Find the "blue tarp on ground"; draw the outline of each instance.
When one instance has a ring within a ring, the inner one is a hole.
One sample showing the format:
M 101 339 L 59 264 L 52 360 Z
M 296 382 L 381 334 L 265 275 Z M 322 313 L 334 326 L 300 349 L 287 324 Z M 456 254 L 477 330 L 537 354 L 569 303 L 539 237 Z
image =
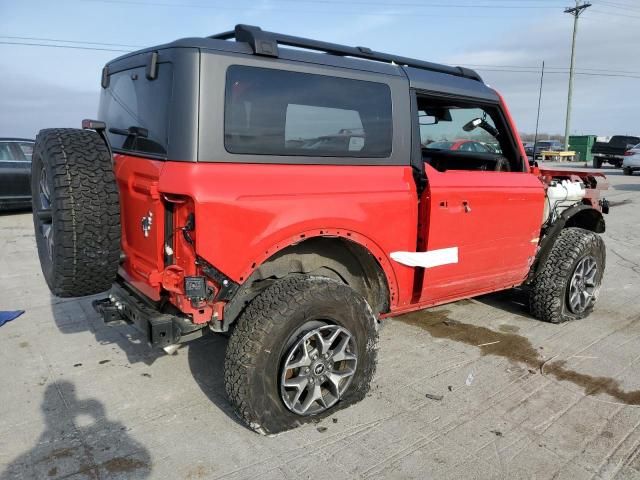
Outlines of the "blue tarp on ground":
M 17 318 L 24 313 L 24 310 L 17 310 L 15 311 L 0 311 L 0 327 L 4 325 L 4 324 L 13 320 Z

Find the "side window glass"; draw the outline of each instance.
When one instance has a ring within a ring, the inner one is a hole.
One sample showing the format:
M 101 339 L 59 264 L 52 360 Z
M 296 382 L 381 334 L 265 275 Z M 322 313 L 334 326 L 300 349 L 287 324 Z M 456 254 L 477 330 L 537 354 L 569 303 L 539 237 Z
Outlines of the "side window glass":
M 228 68 L 225 103 L 225 148 L 229 153 L 288 156 L 386 158 L 391 154 L 393 129 L 391 91 L 387 84 L 375 82 L 272 69 L 234 65 Z
M 460 102 L 418 97 L 418 119 L 423 160 L 428 164 L 442 172 L 453 170 L 488 171 L 521 171 L 521 161 L 512 144 L 508 130 L 497 107 L 480 107 Z
M 9 143 L 0 143 L 0 162 L 5 162 L 14 160 L 13 157 L 11 149 Z
M 24 156 L 27 161 L 31 162 L 32 158 L 34 144 L 32 143 L 30 143 L 22 142 L 18 144 Z

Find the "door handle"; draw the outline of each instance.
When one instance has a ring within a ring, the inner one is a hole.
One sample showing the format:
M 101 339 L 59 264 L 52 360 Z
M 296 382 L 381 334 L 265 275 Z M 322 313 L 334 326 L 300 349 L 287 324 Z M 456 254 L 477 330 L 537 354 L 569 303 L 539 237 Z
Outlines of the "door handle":
M 465 213 L 469 213 L 471 212 L 471 208 L 469 203 L 468 201 L 464 201 L 462 202 Z

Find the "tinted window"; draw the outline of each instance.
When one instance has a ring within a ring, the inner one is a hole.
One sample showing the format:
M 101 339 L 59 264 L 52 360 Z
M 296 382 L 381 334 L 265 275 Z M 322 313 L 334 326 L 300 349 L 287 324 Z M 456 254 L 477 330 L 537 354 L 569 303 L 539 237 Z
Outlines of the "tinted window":
M 318 75 L 242 66 L 233 66 L 228 69 L 225 108 L 225 147 L 230 153 L 251 154 L 360 157 L 387 157 L 391 154 L 392 134 L 392 117 L 390 88 L 385 84 Z
M 162 62 L 158 67 L 157 79 L 148 80 L 145 75 L 146 68 L 142 67 L 111 74 L 108 88 L 102 90 L 99 113 L 99 118 L 107 124 L 109 140 L 113 148 L 135 152 L 163 155 L 167 153 L 168 141 L 167 135 L 168 127 L 168 111 L 171 98 L 173 78 L 172 64 Z M 145 139 L 142 135 L 126 134 L 130 127 L 140 127 L 149 131 Z
M 32 143 L 24 143 L 24 142 L 18 144 L 25 157 L 26 161 L 31 161 L 32 157 L 33 150 L 34 144 Z
M 13 155 L 10 144 L 8 143 L 0 143 L 0 161 L 9 161 L 14 160 Z

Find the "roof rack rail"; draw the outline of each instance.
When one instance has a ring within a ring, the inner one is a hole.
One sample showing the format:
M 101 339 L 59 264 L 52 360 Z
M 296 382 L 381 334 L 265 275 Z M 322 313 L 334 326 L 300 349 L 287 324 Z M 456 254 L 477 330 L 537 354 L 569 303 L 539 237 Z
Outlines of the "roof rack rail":
M 482 81 L 481 77 L 473 70 L 462 67 L 455 67 L 428 62 L 410 58 L 373 51 L 366 47 L 353 47 L 283 34 L 264 31 L 259 27 L 250 25 L 238 24 L 234 30 L 220 33 L 208 38 L 225 40 L 234 39 L 238 42 L 245 42 L 249 44 L 256 55 L 278 57 L 278 44 L 282 45 L 320 51 L 333 55 L 346 56 L 402 65 L 473 79 L 478 81 Z

